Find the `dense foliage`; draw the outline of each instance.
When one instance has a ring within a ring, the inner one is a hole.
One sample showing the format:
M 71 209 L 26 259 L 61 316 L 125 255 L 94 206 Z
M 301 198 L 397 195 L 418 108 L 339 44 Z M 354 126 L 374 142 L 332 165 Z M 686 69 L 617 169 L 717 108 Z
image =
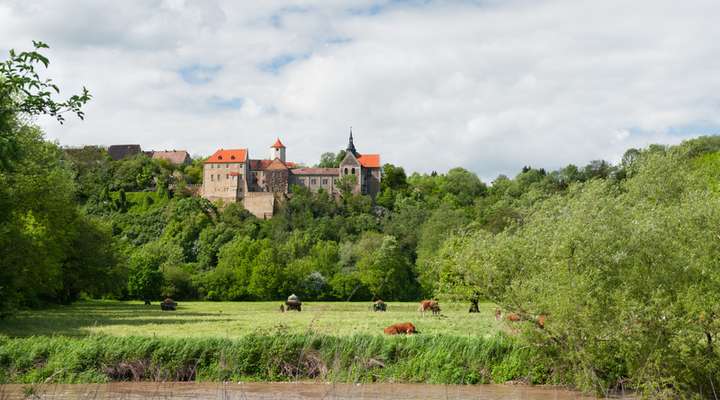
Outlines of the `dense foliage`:
M 42 80 L 35 69 L 39 65 L 48 66 L 48 61 L 39 51 L 47 46 L 42 43 L 35 43 L 36 50 L 17 54 L 11 51 L 9 59 L 0 64 L 0 316 L 21 305 L 34 305 L 45 301 L 66 302 L 74 300 L 82 292 L 92 295 L 103 295 L 108 289 L 108 285 L 116 271 L 110 231 L 102 221 L 85 215 L 78 207 L 74 197 L 75 186 L 71 166 L 63 160 L 62 151 L 55 144 L 45 141 L 38 129 L 24 122 L 27 118 L 44 114 L 52 116 L 63 122 L 63 112 L 71 112 L 82 118 L 81 107 L 91 98 L 87 92 L 64 101 L 56 101 L 50 92 L 59 90 L 50 80 Z
M 720 381 L 720 361 L 718 344 L 720 305 L 720 198 L 718 194 L 718 174 L 720 170 L 720 137 L 708 137 L 689 141 L 672 148 L 654 146 L 642 151 L 633 151 L 622 166 L 622 179 L 596 179 L 571 185 L 567 193 L 552 196 L 520 210 L 514 224 L 496 234 L 480 229 L 465 232 L 446 241 L 434 264 L 440 280 L 439 289 L 448 294 L 465 296 L 473 291 L 518 315 L 526 322 L 521 324 L 527 340 L 542 347 L 556 359 L 557 374 L 583 388 L 601 391 L 623 386 L 641 389 L 654 396 L 698 393 L 711 398 Z M 544 328 L 538 323 L 541 315 L 545 315 Z

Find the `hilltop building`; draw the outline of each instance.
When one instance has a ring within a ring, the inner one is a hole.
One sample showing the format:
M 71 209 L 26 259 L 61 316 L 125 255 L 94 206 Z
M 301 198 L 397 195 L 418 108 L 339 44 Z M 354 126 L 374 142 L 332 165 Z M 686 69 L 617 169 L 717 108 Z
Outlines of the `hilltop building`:
M 334 195 L 339 195 L 338 180 L 344 176 L 355 176 L 354 192 L 374 196 L 380 191 L 381 170 L 380 156 L 376 154 L 360 154 L 355 148 L 351 131 L 345 157 L 338 168 L 305 168 L 286 160 L 286 147 L 278 138 L 270 148 L 269 158 L 263 159 L 251 159 L 248 149 L 221 149 L 212 154 L 204 163 L 204 170 L 202 196 L 212 201 L 220 200 L 226 203 L 242 201 L 245 208 L 259 218 L 270 218 L 273 214 L 276 201 L 289 193 L 291 185 L 305 186 L 315 193 L 322 189 Z
M 192 159 L 187 151 L 183 150 L 174 150 L 170 151 L 166 150 L 162 151 L 156 151 L 152 150 L 144 152 L 139 144 L 123 144 L 121 145 L 110 145 L 107 149 L 108 153 L 112 159 L 116 161 L 142 154 L 154 159 L 160 159 L 165 160 L 174 165 L 187 165 L 191 163 Z
M 192 161 L 192 160 L 188 152 L 184 150 L 173 150 L 171 151 L 166 150 L 162 151 L 150 151 L 149 156 L 154 159 L 165 160 L 172 164 L 177 165 L 189 165 Z
M 120 160 L 124 158 L 131 157 L 139 154 L 142 152 L 141 148 L 139 144 L 123 144 L 121 145 L 112 145 L 107 148 L 108 153 L 112 159 L 116 161 Z

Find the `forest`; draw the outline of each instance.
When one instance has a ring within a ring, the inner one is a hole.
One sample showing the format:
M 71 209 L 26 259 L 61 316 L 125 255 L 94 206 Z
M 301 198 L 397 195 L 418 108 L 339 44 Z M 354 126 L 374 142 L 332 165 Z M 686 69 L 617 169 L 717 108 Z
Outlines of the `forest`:
M 49 64 L 41 53 L 45 45 L 38 42 L 34 51 L 13 53 L 0 67 L 0 313 L 7 315 L 20 308 L 69 303 L 82 298 L 159 300 L 166 295 L 178 300 L 274 300 L 294 293 L 308 300 L 413 300 L 432 297 L 462 301 L 481 298 L 521 317 L 520 338 L 540 350 L 538 364 L 546 365 L 558 382 L 569 382 L 586 389 L 609 388 L 624 382 L 650 393 L 712 393 L 719 379 L 718 341 L 720 305 L 720 136 L 702 136 L 674 146 L 656 145 L 626 151 L 620 162 L 593 161 L 584 166 L 569 165 L 553 171 L 527 166 L 513 177 L 501 176 L 486 184 L 472 172 L 459 167 L 443 173 L 407 174 L 401 166 L 384 164 L 381 193 L 376 199 L 347 193 L 339 198 L 294 187 L 274 218 L 260 221 L 236 204 L 218 205 L 192 195 L 188 185 L 201 183 L 202 158 L 182 168 L 142 156 L 112 162 L 102 147 L 67 149 L 45 139 L 31 117 L 47 114 L 62 123 L 66 114 L 83 117 L 82 106 L 92 98 L 87 91 L 62 101 L 54 99 L 58 90 L 51 81 L 39 79 L 35 68 Z M 333 163 L 334 155 L 324 154 L 321 163 Z M 537 322 L 539 315 L 548 318 L 541 327 Z
M 7 244 L 16 250 L 13 265 L 24 261 L 26 274 L 14 277 L 17 297 L 7 306 L 30 306 L 50 302 L 68 303 L 82 296 L 110 298 L 156 300 L 166 296 L 181 300 L 279 300 L 292 292 L 308 300 L 415 300 L 436 295 L 438 252 L 448 236 L 476 230 L 498 233 L 519 220 L 525 207 L 554 194 L 564 193 L 571 183 L 599 179 L 616 179 L 624 170 L 599 160 L 581 169 L 571 165 L 553 173 L 527 167 L 513 179 L 500 176 L 488 187 L 472 172 L 457 167 L 444 174 L 413 174 L 407 177 L 403 168 L 386 163 L 383 167 L 382 192 L 375 201 L 367 196 L 347 194 L 338 199 L 295 186 L 273 219 L 258 220 L 237 204 L 213 204 L 190 193 L 186 186 L 201 183 L 202 158 L 187 166 L 176 166 L 141 155 L 113 162 L 103 148 L 92 146 L 66 150 L 44 140 L 35 127 L 18 130 L 19 138 L 27 134 L 23 151 L 30 156 L 33 147 L 44 146 L 48 151 L 43 158 L 24 157 L 9 178 L 15 180 L 40 175 L 28 167 L 44 169 L 42 175 L 54 177 L 52 181 L 38 180 L 23 193 L 13 194 L 10 199 L 33 198 L 35 203 L 22 201 L 35 218 L 52 211 L 42 219 L 48 223 L 43 235 Z

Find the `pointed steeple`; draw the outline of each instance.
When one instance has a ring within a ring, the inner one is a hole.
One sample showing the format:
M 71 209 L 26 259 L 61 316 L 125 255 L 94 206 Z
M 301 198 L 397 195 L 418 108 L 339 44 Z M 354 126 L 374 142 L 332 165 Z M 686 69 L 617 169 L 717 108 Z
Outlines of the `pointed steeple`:
M 350 133 L 348 145 L 346 151 L 352 153 L 355 157 L 356 155 L 357 158 L 358 154 L 355 147 L 353 142 L 352 127 L 350 127 Z

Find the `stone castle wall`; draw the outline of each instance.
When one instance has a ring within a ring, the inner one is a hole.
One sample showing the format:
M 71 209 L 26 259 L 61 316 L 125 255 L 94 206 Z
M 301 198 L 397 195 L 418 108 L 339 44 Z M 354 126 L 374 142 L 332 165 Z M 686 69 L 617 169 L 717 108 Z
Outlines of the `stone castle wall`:
M 270 219 L 273 215 L 275 204 L 275 194 L 271 192 L 247 192 L 243 200 L 243 207 L 258 218 L 261 219 Z

